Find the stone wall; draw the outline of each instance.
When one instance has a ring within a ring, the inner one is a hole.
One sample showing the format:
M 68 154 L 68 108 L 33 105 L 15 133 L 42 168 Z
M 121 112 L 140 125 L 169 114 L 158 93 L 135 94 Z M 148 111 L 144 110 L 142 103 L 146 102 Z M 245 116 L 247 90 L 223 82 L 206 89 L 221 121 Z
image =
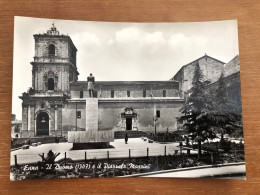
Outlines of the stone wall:
M 76 67 L 76 54 L 77 50 L 71 40 L 68 36 L 60 36 L 38 35 L 34 35 L 35 39 L 35 55 L 34 60 L 31 64 L 33 65 L 32 72 L 32 88 L 38 91 L 48 91 L 48 80 L 50 71 L 54 75 L 49 78 L 54 78 L 55 87 L 54 88 L 55 91 L 65 91 L 69 90 L 69 82 L 73 81 L 77 81 L 77 77 L 78 73 Z M 52 43 L 55 47 L 55 55 L 49 54 L 49 47 Z
M 69 102 L 66 104 L 64 104 L 62 111 L 62 119 L 63 133 L 66 134 L 67 134 L 68 131 L 85 131 L 86 129 L 86 107 L 85 102 Z M 81 118 L 77 118 L 76 115 L 78 110 L 79 111 L 81 112 Z
M 181 97 L 183 98 L 184 94 L 183 88 L 184 78 L 184 68 L 181 68 L 175 75 L 172 79 L 173 80 L 178 81 L 179 83 L 179 89 L 180 91 L 179 90 L 180 96 Z
M 240 72 L 240 66 L 239 57 L 238 55 L 231 60 L 231 61 L 224 65 L 224 77 L 227 77 L 238 72 Z
M 224 81 L 226 86 L 225 92 L 227 93 L 223 94 L 227 99 L 227 100 L 232 108 L 233 109 L 237 110 L 238 112 L 242 113 L 241 93 L 241 92 L 240 73 L 241 72 L 238 72 L 236 73 L 226 77 L 224 77 Z M 215 92 L 218 87 L 218 81 L 207 86 L 207 88 L 211 94 L 215 93 Z
M 210 58 L 204 57 L 199 60 L 199 65 L 201 70 L 204 77 L 204 81 L 215 82 L 219 79 L 220 76 L 223 71 L 223 63 L 221 63 L 215 60 Z M 195 67 L 197 62 L 194 62 L 184 68 L 184 80 L 185 80 L 183 84 L 183 91 L 185 91 L 189 90 L 192 86 L 192 82 L 194 74 Z
M 68 132 L 68 142 L 71 143 L 92 143 L 109 142 L 114 142 L 114 132 L 112 131 L 82 131 L 80 132 Z
M 160 117 L 157 122 L 157 131 L 166 131 L 167 127 L 171 131 L 177 130 L 177 124 L 176 117 L 180 117 L 182 115 L 179 111 L 180 107 L 184 104 L 183 100 L 175 101 L 158 101 L 155 103 L 150 101 L 144 102 L 115 102 L 102 102 L 102 99 L 99 103 L 99 130 L 124 130 L 125 123 L 124 125 L 122 121 L 121 115 L 126 107 L 131 107 L 137 115 L 137 120 L 132 122 L 136 122 L 136 126 L 138 130 L 143 131 L 154 131 L 154 123 L 153 118 L 157 110 L 160 111 Z
M 61 58 L 67 58 L 69 57 L 68 42 L 67 38 L 61 37 L 55 36 L 57 37 L 49 36 L 34 36 L 35 38 L 35 56 L 38 57 L 49 57 L 49 45 L 51 44 L 55 45 L 55 56 Z
M 53 136 L 54 135 L 60 135 L 62 127 L 62 97 L 52 97 L 54 98 L 46 97 L 25 96 L 23 101 L 22 118 L 22 122 L 21 137 L 32 137 L 37 135 L 37 117 L 39 113 L 44 112 L 48 114 L 49 120 L 49 135 Z
M 122 81 L 114 82 L 102 82 L 100 81 L 95 83 L 95 90 L 97 93 L 97 97 L 106 98 L 111 98 L 111 91 L 115 92 L 114 93 L 114 98 L 128 98 L 127 94 L 127 91 L 130 91 L 130 96 L 129 98 L 143 98 L 144 92 L 145 91 L 147 99 L 151 97 L 151 93 L 155 97 L 163 97 L 163 91 L 166 90 L 165 97 L 179 97 L 179 83 L 174 81 L 138 81 L 126 82 Z M 80 91 L 82 91 L 84 95 L 83 98 L 85 98 L 89 97 L 89 93 L 87 90 L 87 82 L 81 82 L 83 81 L 79 82 L 71 83 L 70 87 L 71 89 L 71 98 L 80 98 Z
M 42 63 L 44 64 L 40 64 L 34 65 L 33 72 L 33 79 L 34 77 L 33 85 L 32 87 L 37 91 L 48 91 L 47 85 L 48 81 L 48 74 L 51 72 L 55 73 L 54 74 L 54 78 L 55 86 L 54 90 L 57 91 L 68 91 L 69 89 L 69 79 L 70 71 L 71 71 L 68 64 L 62 64 L 46 63 Z
M 195 67 L 198 62 L 204 78 L 204 81 L 212 82 L 216 82 L 219 78 L 224 68 L 224 63 L 217 60 L 206 55 L 182 67 L 182 71 L 181 69 L 173 78 L 175 80 L 179 81 L 180 83 L 181 90 L 184 92 L 188 90 L 192 87 L 192 82 L 194 74 Z

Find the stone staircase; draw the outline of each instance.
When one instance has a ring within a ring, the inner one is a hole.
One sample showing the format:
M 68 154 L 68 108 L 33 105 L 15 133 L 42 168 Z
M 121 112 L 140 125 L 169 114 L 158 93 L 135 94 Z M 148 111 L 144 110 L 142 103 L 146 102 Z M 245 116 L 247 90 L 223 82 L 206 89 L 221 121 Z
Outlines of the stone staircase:
M 142 131 L 132 131 L 128 130 L 130 131 L 115 131 L 114 134 L 114 139 L 121 139 L 125 138 L 125 134 L 127 133 L 128 134 L 128 138 L 132 138 L 147 137 L 148 135 L 148 134 Z

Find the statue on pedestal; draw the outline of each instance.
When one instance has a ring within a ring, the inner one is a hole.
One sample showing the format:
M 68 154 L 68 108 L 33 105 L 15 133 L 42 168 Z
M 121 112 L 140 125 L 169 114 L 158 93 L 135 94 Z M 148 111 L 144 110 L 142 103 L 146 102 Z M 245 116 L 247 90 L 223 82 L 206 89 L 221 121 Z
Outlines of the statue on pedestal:
M 94 86 L 95 78 L 92 74 L 92 73 L 89 74 L 91 75 L 87 77 L 87 86 L 88 84 L 87 88 L 89 92 L 89 97 L 92 97 L 93 99 L 94 95 Z

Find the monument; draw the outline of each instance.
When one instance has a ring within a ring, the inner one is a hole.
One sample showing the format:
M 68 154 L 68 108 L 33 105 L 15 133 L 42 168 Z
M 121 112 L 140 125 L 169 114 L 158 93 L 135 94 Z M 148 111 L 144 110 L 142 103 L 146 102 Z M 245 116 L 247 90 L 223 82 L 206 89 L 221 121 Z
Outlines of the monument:
M 97 144 L 98 146 L 103 145 L 108 146 L 109 142 L 113 142 L 114 140 L 114 131 L 110 130 L 111 131 L 102 131 L 98 130 L 98 98 L 93 96 L 95 95 L 94 86 L 94 78 L 91 73 L 90 76 L 87 78 L 88 84 L 89 97 L 85 98 L 86 107 L 85 111 L 86 117 L 86 130 L 84 131 L 72 131 L 68 132 L 68 141 L 69 143 L 73 143 L 73 149 L 77 149 L 84 148 L 88 147 L 90 144 L 88 143 L 95 143 L 91 145 L 93 145 Z

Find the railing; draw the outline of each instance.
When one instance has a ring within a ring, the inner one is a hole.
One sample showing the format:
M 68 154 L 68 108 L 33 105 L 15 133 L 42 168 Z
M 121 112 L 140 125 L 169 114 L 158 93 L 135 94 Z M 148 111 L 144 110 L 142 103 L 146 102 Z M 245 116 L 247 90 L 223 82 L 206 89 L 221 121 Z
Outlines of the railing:
M 175 148 L 177 147 L 163 146 L 165 147 L 155 148 L 150 148 L 136 149 L 118 150 L 108 149 L 110 150 L 82 151 L 70 151 L 62 153 L 56 158 L 56 162 L 57 161 L 64 159 L 66 163 L 66 159 L 71 159 L 75 161 L 88 160 L 103 159 L 111 159 L 130 158 L 128 159 L 134 158 L 147 157 L 147 158 L 156 156 L 179 155 L 187 155 L 191 154 L 191 149 L 187 148 L 183 148 L 181 147 L 177 149 Z M 33 153 L 35 154 L 16 154 L 11 156 L 11 165 L 15 165 L 16 166 L 19 164 L 31 164 L 36 163 L 42 160 L 42 159 L 39 155 L 39 154 L 44 156 L 47 157 L 47 153 L 41 153 L 37 154 Z M 195 151 L 192 152 L 195 153 Z
M 71 160 L 75 161 L 103 159 L 112 159 L 139 158 L 160 156 L 175 155 L 184 155 L 197 154 L 198 152 L 197 150 L 193 150 L 184 146 L 169 146 L 164 145 L 154 148 L 155 147 L 150 147 L 138 149 L 126 149 L 122 150 L 118 149 L 102 149 L 80 150 L 73 150 L 66 152 L 61 153 L 56 159 L 56 161 L 63 160 L 71 159 Z M 26 164 L 30 164 L 37 163 L 43 159 L 38 155 L 40 154 L 47 157 L 47 153 L 41 153 L 27 154 L 23 153 L 19 154 L 19 151 L 15 151 L 15 154 L 11 155 L 11 165 Z M 237 160 L 237 155 L 240 153 L 244 153 L 244 150 L 238 149 L 235 148 L 232 152 L 234 155 L 234 159 Z M 210 159 L 213 164 L 214 161 L 214 156 L 213 152 L 209 152 L 203 151 L 203 153 L 210 155 Z

